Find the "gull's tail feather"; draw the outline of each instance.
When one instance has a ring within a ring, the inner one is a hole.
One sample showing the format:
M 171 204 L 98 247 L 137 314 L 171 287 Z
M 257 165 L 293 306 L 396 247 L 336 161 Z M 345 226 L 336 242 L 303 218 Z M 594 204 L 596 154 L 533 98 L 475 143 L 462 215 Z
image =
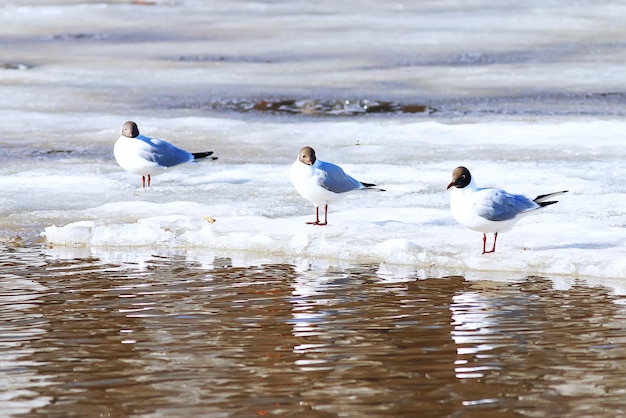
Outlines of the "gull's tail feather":
M 202 152 L 192 153 L 193 156 L 195 160 L 205 158 L 210 156 L 215 152 L 211 151 L 207 151 L 209 152 Z M 210 160 L 214 160 L 218 159 L 218 157 L 211 157 Z
M 546 206 L 552 204 L 557 203 L 557 201 L 546 201 L 546 199 L 552 198 L 552 197 L 563 194 L 569 192 L 567 190 L 561 191 L 547 194 L 539 195 L 533 200 L 541 206 Z

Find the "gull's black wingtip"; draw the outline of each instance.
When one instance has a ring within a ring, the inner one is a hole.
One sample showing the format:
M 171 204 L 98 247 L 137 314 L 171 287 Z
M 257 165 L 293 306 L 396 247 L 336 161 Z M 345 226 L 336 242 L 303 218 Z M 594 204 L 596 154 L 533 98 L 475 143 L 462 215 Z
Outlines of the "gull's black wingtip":
M 548 199 L 552 197 L 567 193 L 569 191 L 567 190 L 564 190 L 556 192 L 540 195 L 538 196 L 533 200 L 537 203 L 545 202 L 547 198 Z
M 375 186 L 377 186 L 378 185 L 371 183 L 360 182 L 364 187 L 365 189 L 372 190 L 382 191 L 386 191 L 386 190 Z

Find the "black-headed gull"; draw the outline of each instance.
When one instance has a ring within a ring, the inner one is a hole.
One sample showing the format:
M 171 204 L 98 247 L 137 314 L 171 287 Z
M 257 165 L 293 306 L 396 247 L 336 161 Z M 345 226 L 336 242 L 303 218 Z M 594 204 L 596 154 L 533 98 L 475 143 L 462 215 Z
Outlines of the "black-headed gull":
M 477 188 L 473 178 L 467 168 L 461 166 L 454 169 L 451 182 L 446 189 L 452 188 L 450 204 L 453 217 L 462 225 L 483 233 L 483 254 L 495 252 L 496 242 L 498 233 L 510 230 L 521 217 L 540 208 L 556 203 L 558 201 L 546 200 L 553 197 L 568 192 L 564 191 L 540 195 L 533 199 L 517 194 L 511 194 L 501 189 L 489 188 Z M 486 251 L 486 233 L 494 233 L 493 247 L 490 251 Z
M 342 200 L 349 193 L 360 190 L 369 190 L 384 191 L 383 189 L 375 188 L 375 184 L 361 182 L 348 175 L 337 165 L 317 159 L 313 148 L 306 146 L 299 151 L 298 157 L 291 167 L 290 174 L 293 185 L 300 195 L 315 205 L 316 220 L 306 224 L 321 225 L 327 225 L 328 203 Z M 319 206 L 324 206 L 324 222 L 319 221 Z
M 117 140 L 114 146 L 114 155 L 118 164 L 125 170 L 142 176 L 142 187 L 150 186 L 151 176 L 156 175 L 168 168 L 176 165 L 211 156 L 213 151 L 193 153 L 188 152 L 169 143 L 163 140 L 148 137 L 140 134 L 136 123 L 131 121 L 126 121 L 123 126 L 121 135 Z M 217 157 L 211 157 L 211 161 L 217 159 Z

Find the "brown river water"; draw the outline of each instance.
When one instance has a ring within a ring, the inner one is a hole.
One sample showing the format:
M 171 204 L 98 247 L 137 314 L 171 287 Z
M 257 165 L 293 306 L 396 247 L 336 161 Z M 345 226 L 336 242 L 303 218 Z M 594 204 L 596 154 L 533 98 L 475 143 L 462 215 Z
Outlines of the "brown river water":
M 47 256 L 43 248 L 3 248 L 0 254 L 0 355 L 3 416 L 28 417 L 181 417 L 186 416 L 229 417 L 283 416 L 288 417 L 565 417 L 620 417 L 626 393 L 626 339 L 624 298 L 599 285 L 593 287 L 574 280 L 567 289 L 557 289 L 550 278 L 524 277 L 511 281 L 467 280 L 462 277 L 384 277 L 373 264 L 308 272 L 288 264 L 262 264 L 236 268 L 228 258 L 215 258 L 209 266 L 178 256 L 155 256 L 143 263 L 106 263 L 95 258 L 60 259 Z

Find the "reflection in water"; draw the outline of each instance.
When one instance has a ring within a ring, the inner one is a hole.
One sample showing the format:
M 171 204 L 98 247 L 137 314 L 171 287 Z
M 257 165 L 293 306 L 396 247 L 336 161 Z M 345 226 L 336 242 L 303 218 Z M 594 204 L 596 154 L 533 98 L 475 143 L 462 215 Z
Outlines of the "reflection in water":
M 575 282 L 566 289 L 556 289 L 550 280 L 533 277 L 515 282 L 472 282 L 459 277 L 423 279 L 382 277 L 379 266 L 362 265 L 350 268 L 303 271 L 285 263 L 240 267 L 227 258 L 216 258 L 213 263 L 191 261 L 182 256 L 154 256 L 134 263 L 106 263 L 93 258 L 50 259 L 35 249 L 3 250 L 0 254 L 1 291 L 0 300 L 0 354 L 3 412 L 15 416 L 86 416 L 167 416 L 392 416 L 396 417 L 431 416 L 615 416 L 621 409 L 626 362 L 623 302 L 602 287 L 591 287 Z
M 473 379 L 481 384 L 481 396 L 489 395 L 474 402 L 500 402 L 510 410 L 515 410 L 531 416 L 610 416 L 619 410 L 619 400 L 625 392 L 619 381 L 624 378 L 626 349 L 624 345 L 624 310 L 604 288 L 591 288 L 575 285 L 567 290 L 553 290 L 549 279 L 529 278 L 522 282 L 498 288 L 467 291 L 454 297 L 451 307 L 455 329 L 452 336 L 457 344 L 456 374 L 458 379 Z
M 40 361 L 29 358 L 36 350 L 27 343 L 41 338 L 49 327 L 48 321 L 39 311 L 38 307 L 41 303 L 40 296 L 47 291 L 46 287 L 23 273 L 30 263 L 37 263 L 37 260 L 23 260 L 20 250 L 4 250 L 0 258 L 0 397 L 2 408 L 2 414 L 12 414 L 28 412 L 32 408 L 44 406 L 50 402 L 50 398 L 40 394 L 40 388 L 49 384 L 47 376 L 38 374 L 36 370 L 43 365 Z
M 408 283 L 387 283 L 381 286 L 381 280 L 374 275 L 376 267 L 324 273 L 312 273 L 299 277 L 294 284 L 293 334 L 301 341 L 293 350 L 301 356 L 296 364 L 310 379 L 309 387 L 301 393 L 309 405 L 317 410 L 335 414 L 350 412 L 355 416 L 378 414 L 392 416 L 412 416 L 417 411 L 425 411 L 440 416 L 454 411 L 460 404 L 449 397 L 450 391 L 446 386 L 454 379 L 453 365 L 456 353 L 451 339 L 450 292 L 432 291 L 441 288 L 453 289 L 463 282 L 461 278 L 441 280 L 434 279 Z M 416 381 L 439 380 L 440 385 L 423 390 Z

